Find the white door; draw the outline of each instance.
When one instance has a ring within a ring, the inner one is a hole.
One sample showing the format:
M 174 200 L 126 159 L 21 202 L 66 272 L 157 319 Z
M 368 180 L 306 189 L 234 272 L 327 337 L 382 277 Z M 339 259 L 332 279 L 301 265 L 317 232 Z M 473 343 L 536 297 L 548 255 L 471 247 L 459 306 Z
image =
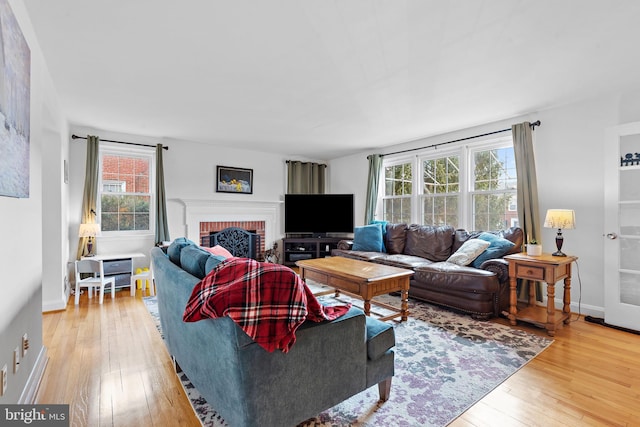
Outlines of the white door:
M 607 129 L 605 141 L 605 199 L 604 243 L 605 315 L 605 322 L 609 324 L 640 331 L 640 121 Z

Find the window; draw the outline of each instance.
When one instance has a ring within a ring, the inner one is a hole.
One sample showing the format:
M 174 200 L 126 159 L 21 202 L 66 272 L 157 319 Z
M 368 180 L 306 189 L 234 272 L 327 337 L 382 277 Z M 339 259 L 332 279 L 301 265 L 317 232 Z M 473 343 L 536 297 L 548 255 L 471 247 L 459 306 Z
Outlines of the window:
M 422 160 L 422 167 L 423 174 L 422 183 L 423 187 L 422 202 L 422 224 L 443 225 L 451 225 L 458 228 L 459 220 L 460 180 L 460 160 L 458 155 Z
M 419 153 L 414 160 L 401 162 L 397 159 L 386 159 L 383 166 L 385 174 L 384 184 L 385 188 L 382 197 L 382 218 L 386 221 L 438 225 L 445 225 L 472 230 L 495 230 L 508 228 L 518 224 L 517 209 L 517 179 L 514 154 L 511 137 L 505 137 L 469 146 L 453 146 L 446 150 L 438 149 Z M 412 173 L 413 168 L 422 172 L 414 177 Z
M 102 232 L 133 232 L 150 231 L 152 222 L 150 206 L 152 205 L 152 195 L 151 185 L 153 174 L 153 157 L 150 153 L 127 150 L 117 150 L 111 147 L 103 149 L 101 146 L 100 159 L 100 174 L 98 211 Z
M 473 224 L 475 230 L 495 230 L 509 228 L 517 217 L 517 202 L 516 186 L 517 180 L 514 153 L 512 146 L 472 152 L 473 168 L 474 172 L 473 177 L 472 203 L 473 209 Z
M 411 163 L 402 163 L 384 167 L 385 178 L 384 183 L 383 208 L 383 218 L 388 221 L 395 223 L 411 222 L 413 178 Z

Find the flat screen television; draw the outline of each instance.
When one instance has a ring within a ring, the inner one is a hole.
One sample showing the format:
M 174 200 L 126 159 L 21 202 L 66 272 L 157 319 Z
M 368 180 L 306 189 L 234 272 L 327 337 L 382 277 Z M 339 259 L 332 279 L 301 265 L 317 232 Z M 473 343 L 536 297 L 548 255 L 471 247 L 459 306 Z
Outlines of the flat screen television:
M 315 237 L 323 237 L 329 234 L 338 234 L 353 233 L 354 225 L 354 194 L 285 194 L 284 213 L 286 234 L 310 234 Z

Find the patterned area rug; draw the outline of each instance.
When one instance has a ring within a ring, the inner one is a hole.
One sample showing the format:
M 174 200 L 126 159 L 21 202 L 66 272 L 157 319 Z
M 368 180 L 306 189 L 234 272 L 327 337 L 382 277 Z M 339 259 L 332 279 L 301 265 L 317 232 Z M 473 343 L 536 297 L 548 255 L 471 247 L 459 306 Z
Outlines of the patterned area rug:
M 462 315 L 421 302 L 409 300 L 410 316 L 407 322 L 393 322 L 396 335 L 395 375 L 393 379 L 390 399 L 382 404 L 378 403 L 378 388 L 374 386 L 321 413 L 315 418 L 302 423 L 299 427 L 378 426 L 445 426 L 505 380 L 550 345 L 554 340 L 490 322 L 476 321 L 467 315 Z M 196 412 L 205 427 L 221 427 L 227 425 L 199 394 L 186 376 L 182 373 L 181 380 Z M 153 317 L 161 334 L 155 297 L 146 297 L 144 302 Z M 399 297 L 385 296 L 379 299 L 399 308 Z M 341 295 L 338 300 L 351 302 L 358 306 L 362 305 L 360 300 Z M 324 296 L 319 299 L 327 305 L 338 302 L 333 296 Z M 383 315 L 385 310 L 376 312 L 372 309 L 373 314 Z

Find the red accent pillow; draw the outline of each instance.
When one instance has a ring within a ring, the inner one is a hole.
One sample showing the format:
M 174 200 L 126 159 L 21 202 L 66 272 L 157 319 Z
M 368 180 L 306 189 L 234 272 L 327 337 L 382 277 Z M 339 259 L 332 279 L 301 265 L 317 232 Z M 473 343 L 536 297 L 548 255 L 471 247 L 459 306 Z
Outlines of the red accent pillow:
M 233 256 L 228 250 L 223 247 L 219 245 L 217 245 L 213 247 L 203 247 L 205 250 L 215 255 L 218 255 L 224 257 L 225 259 L 232 258 Z

